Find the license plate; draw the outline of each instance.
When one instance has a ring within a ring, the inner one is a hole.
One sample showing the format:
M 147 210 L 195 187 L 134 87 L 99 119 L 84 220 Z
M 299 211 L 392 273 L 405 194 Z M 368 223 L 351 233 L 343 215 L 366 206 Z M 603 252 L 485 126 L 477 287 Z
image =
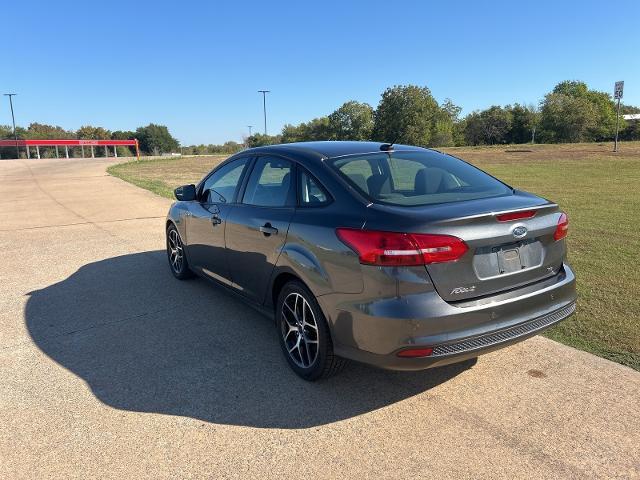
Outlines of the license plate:
M 512 273 L 520 270 L 525 267 L 522 264 L 520 256 L 519 248 L 502 248 L 496 252 L 498 260 L 498 265 L 500 274 Z

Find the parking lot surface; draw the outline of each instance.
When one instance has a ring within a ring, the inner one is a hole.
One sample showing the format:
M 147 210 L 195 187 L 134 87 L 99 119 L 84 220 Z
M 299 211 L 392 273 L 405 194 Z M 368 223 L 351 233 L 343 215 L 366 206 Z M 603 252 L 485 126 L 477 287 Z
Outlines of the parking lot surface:
M 640 373 L 611 362 L 540 337 L 480 358 L 476 365 L 463 364 L 415 373 L 387 372 L 352 363 L 339 376 L 320 383 L 305 383 L 290 371 L 280 351 L 273 325 L 237 298 L 200 280 L 179 282 L 170 275 L 164 251 L 164 218 L 170 202 L 104 173 L 111 160 L 61 160 L 0 161 L 0 478 L 284 478 L 640 478 Z

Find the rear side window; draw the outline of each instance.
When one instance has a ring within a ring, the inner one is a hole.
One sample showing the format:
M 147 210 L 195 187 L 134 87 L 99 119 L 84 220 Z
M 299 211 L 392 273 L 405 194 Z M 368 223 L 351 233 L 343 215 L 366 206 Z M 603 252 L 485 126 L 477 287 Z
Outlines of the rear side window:
M 400 152 L 378 153 L 337 158 L 330 162 L 333 168 L 368 198 L 375 202 L 397 205 L 414 206 L 487 198 L 512 194 L 511 188 L 480 170 L 456 158 L 435 152 L 425 151 L 423 152 Z
M 265 157 L 258 158 L 250 176 L 244 196 L 243 203 L 253 205 L 275 207 L 282 207 L 290 204 L 294 194 L 291 162 L 277 157 Z
M 299 175 L 299 194 L 298 192 L 299 204 L 302 206 L 319 206 L 328 204 L 330 201 L 329 195 L 327 193 L 317 180 L 299 165 L 298 169 Z

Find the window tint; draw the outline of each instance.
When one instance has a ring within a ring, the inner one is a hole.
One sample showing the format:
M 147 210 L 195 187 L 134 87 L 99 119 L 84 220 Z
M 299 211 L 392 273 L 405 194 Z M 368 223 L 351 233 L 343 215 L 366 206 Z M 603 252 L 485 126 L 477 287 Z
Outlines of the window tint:
M 487 198 L 511 194 L 511 190 L 507 186 L 480 170 L 456 158 L 434 152 L 401 152 L 396 152 L 344 157 L 334 160 L 331 165 L 374 202 L 411 206 Z
M 247 185 L 246 191 L 244 195 L 243 203 L 248 204 L 262 206 L 281 207 L 291 203 L 290 200 L 292 196 L 292 163 L 286 160 L 275 157 L 259 157 L 255 164 Z
M 414 189 L 414 180 L 418 171 L 425 167 L 423 164 L 419 162 L 405 159 L 405 160 L 391 157 L 389 160 L 390 173 L 393 181 L 393 185 L 396 190 L 402 190 L 409 191 Z
M 374 173 L 370 164 L 367 160 L 360 158 L 354 158 L 350 161 L 342 162 L 338 162 L 335 164 L 340 170 L 346 176 L 357 186 L 366 193 L 368 193 L 368 188 L 367 181 Z
M 227 202 L 233 201 L 234 196 L 248 162 L 248 158 L 243 158 L 231 162 L 223 166 L 207 178 L 203 186 L 202 193 L 203 202 L 208 203 L 218 203 L 221 201 L 220 196 Z
M 327 194 L 315 178 L 314 178 L 307 172 L 300 167 L 298 167 L 300 173 L 299 190 L 300 188 L 299 195 L 300 205 L 305 206 L 317 206 L 325 204 L 329 202 L 329 198 Z

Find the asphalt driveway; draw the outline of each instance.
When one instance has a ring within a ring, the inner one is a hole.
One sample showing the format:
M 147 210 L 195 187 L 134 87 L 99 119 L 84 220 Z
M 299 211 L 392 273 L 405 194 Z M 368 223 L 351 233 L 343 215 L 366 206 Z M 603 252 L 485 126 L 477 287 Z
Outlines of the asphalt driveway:
M 476 365 L 463 364 L 417 373 L 385 372 L 353 363 L 339 376 L 316 385 L 301 381 L 288 369 L 270 322 L 234 297 L 199 280 L 179 283 L 170 275 L 164 253 L 164 217 L 170 202 L 105 174 L 109 160 L 60 160 L 0 161 L 0 478 L 162 478 L 166 477 L 309 478 L 477 478 L 481 477 L 578 478 L 640 478 L 640 373 L 540 337 L 480 358 Z

